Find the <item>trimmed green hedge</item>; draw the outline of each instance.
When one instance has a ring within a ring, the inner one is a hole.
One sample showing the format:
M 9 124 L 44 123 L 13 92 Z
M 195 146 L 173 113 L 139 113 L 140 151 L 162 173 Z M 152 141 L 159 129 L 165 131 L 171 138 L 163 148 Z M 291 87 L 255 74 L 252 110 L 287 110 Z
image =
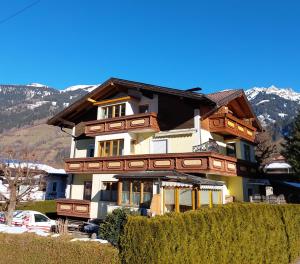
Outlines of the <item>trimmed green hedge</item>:
M 45 201 L 39 201 L 25 202 L 18 205 L 16 209 L 19 210 L 31 210 L 40 212 L 49 216 L 51 218 L 52 216 L 54 220 L 56 217 L 56 202 L 53 200 L 47 200 Z
M 33 234 L 22 234 L 18 235 L 8 234 L 0 234 L 0 263 L 15 264 L 72 264 L 76 263 L 89 264 L 99 263 L 104 264 L 119 263 L 118 254 L 118 250 L 112 246 L 99 244 L 96 242 L 71 242 L 67 239 L 39 237 Z
M 250 264 L 265 263 L 289 263 L 300 256 L 300 205 L 277 205 L 255 204 L 233 204 L 210 209 L 206 208 L 179 214 L 171 214 L 152 218 L 138 217 L 129 217 L 121 238 L 120 255 L 123 263 L 221 263 L 239 264 L 244 263 Z

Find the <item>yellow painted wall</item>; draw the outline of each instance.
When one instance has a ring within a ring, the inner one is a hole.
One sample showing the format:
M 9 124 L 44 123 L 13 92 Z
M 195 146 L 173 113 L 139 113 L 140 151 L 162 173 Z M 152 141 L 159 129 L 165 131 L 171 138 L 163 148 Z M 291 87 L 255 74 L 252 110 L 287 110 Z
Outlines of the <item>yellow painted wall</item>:
M 141 134 L 137 134 L 136 141 L 136 143 L 134 147 L 134 153 L 132 154 L 149 154 L 150 152 L 150 142 L 154 134 L 155 133 L 139 133 Z
M 192 152 L 192 147 L 197 144 L 196 143 L 196 133 L 187 134 L 183 135 L 176 135 L 160 137 L 154 137 L 154 133 L 140 133 L 142 134 L 137 134 L 136 141 L 134 148 L 135 153 L 133 154 L 149 154 L 151 151 L 151 141 L 154 140 L 162 140 L 166 139 L 168 142 L 168 153 L 173 153 Z
M 84 181 L 92 181 L 92 175 L 88 175 L 76 174 L 73 177 L 73 181 L 71 193 L 71 199 L 83 199 L 84 183 Z
M 243 178 L 238 176 L 234 176 L 230 177 L 231 176 L 210 175 L 207 175 L 208 178 L 214 180 L 221 181 L 225 182 L 228 191 L 228 195 L 232 195 L 234 196 L 236 201 L 244 201 L 245 197 L 244 198 L 244 193 Z
M 196 135 L 194 132 L 193 134 L 181 135 L 164 137 L 167 139 L 168 139 L 168 149 L 169 153 L 175 153 L 188 152 L 192 152 L 192 147 L 196 145 Z

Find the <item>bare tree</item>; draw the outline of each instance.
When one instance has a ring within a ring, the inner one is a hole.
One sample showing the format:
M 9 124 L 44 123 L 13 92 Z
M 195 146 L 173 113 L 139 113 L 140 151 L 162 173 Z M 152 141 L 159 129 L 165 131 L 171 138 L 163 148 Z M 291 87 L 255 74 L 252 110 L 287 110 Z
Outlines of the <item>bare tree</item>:
M 256 159 L 260 165 L 263 165 L 267 163 L 272 156 L 274 154 L 278 151 L 277 150 L 276 146 L 272 140 L 271 134 L 267 131 L 263 131 L 257 135 L 255 140 L 256 146 L 256 152 L 255 150 Z
M 7 190 L 5 193 L 0 191 L 0 197 L 4 202 L 4 209 L 6 221 L 8 225 L 12 225 L 13 213 L 19 203 L 26 198 L 27 200 L 30 199 L 30 195 L 36 188 L 40 186 L 41 182 L 42 176 L 44 172 L 35 167 L 33 160 L 35 155 L 31 155 L 26 151 L 23 152 L 22 155 L 17 155 L 10 151 L 5 159 L 0 162 L 0 176 L 5 184 Z M 15 159 L 16 156 L 20 156 L 22 159 Z

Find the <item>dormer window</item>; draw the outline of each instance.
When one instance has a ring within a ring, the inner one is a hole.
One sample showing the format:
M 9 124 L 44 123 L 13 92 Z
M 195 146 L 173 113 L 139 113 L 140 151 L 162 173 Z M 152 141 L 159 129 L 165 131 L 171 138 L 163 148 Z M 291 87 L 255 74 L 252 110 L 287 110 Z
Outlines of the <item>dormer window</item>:
M 116 117 L 125 116 L 125 114 L 126 104 L 124 103 L 120 104 L 119 104 L 107 106 L 102 107 L 102 114 L 103 118 L 112 118 Z

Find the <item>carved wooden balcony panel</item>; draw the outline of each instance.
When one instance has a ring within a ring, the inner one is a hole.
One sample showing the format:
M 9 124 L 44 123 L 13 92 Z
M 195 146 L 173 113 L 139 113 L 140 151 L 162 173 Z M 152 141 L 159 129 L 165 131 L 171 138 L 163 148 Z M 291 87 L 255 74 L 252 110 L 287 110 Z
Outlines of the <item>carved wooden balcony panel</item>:
M 56 202 L 56 206 L 57 214 L 63 216 L 68 216 L 86 218 L 90 218 L 90 201 L 85 200 L 65 199 L 57 199 Z
M 65 170 L 69 173 L 122 173 L 132 171 L 143 171 L 148 170 L 152 171 L 159 170 L 175 170 L 187 173 L 202 173 L 223 175 L 230 176 L 238 176 L 238 166 L 237 159 L 235 158 L 211 152 L 199 152 L 197 153 L 183 153 L 161 154 L 135 155 L 112 157 L 79 158 L 67 159 L 65 161 Z
M 209 131 L 219 133 L 232 135 L 254 142 L 255 138 L 256 128 L 254 127 L 250 124 L 244 121 L 239 119 L 228 113 L 223 113 L 221 114 L 216 114 L 210 117 L 209 118 Z
M 138 132 L 160 132 L 159 126 L 157 120 L 157 113 L 144 113 L 146 114 L 141 114 L 125 116 L 113 118 L 97 120 L 93 121 L 85 122 L 85 134 L 88 136 L 94 136 L 119 132 L 135 131 Z

